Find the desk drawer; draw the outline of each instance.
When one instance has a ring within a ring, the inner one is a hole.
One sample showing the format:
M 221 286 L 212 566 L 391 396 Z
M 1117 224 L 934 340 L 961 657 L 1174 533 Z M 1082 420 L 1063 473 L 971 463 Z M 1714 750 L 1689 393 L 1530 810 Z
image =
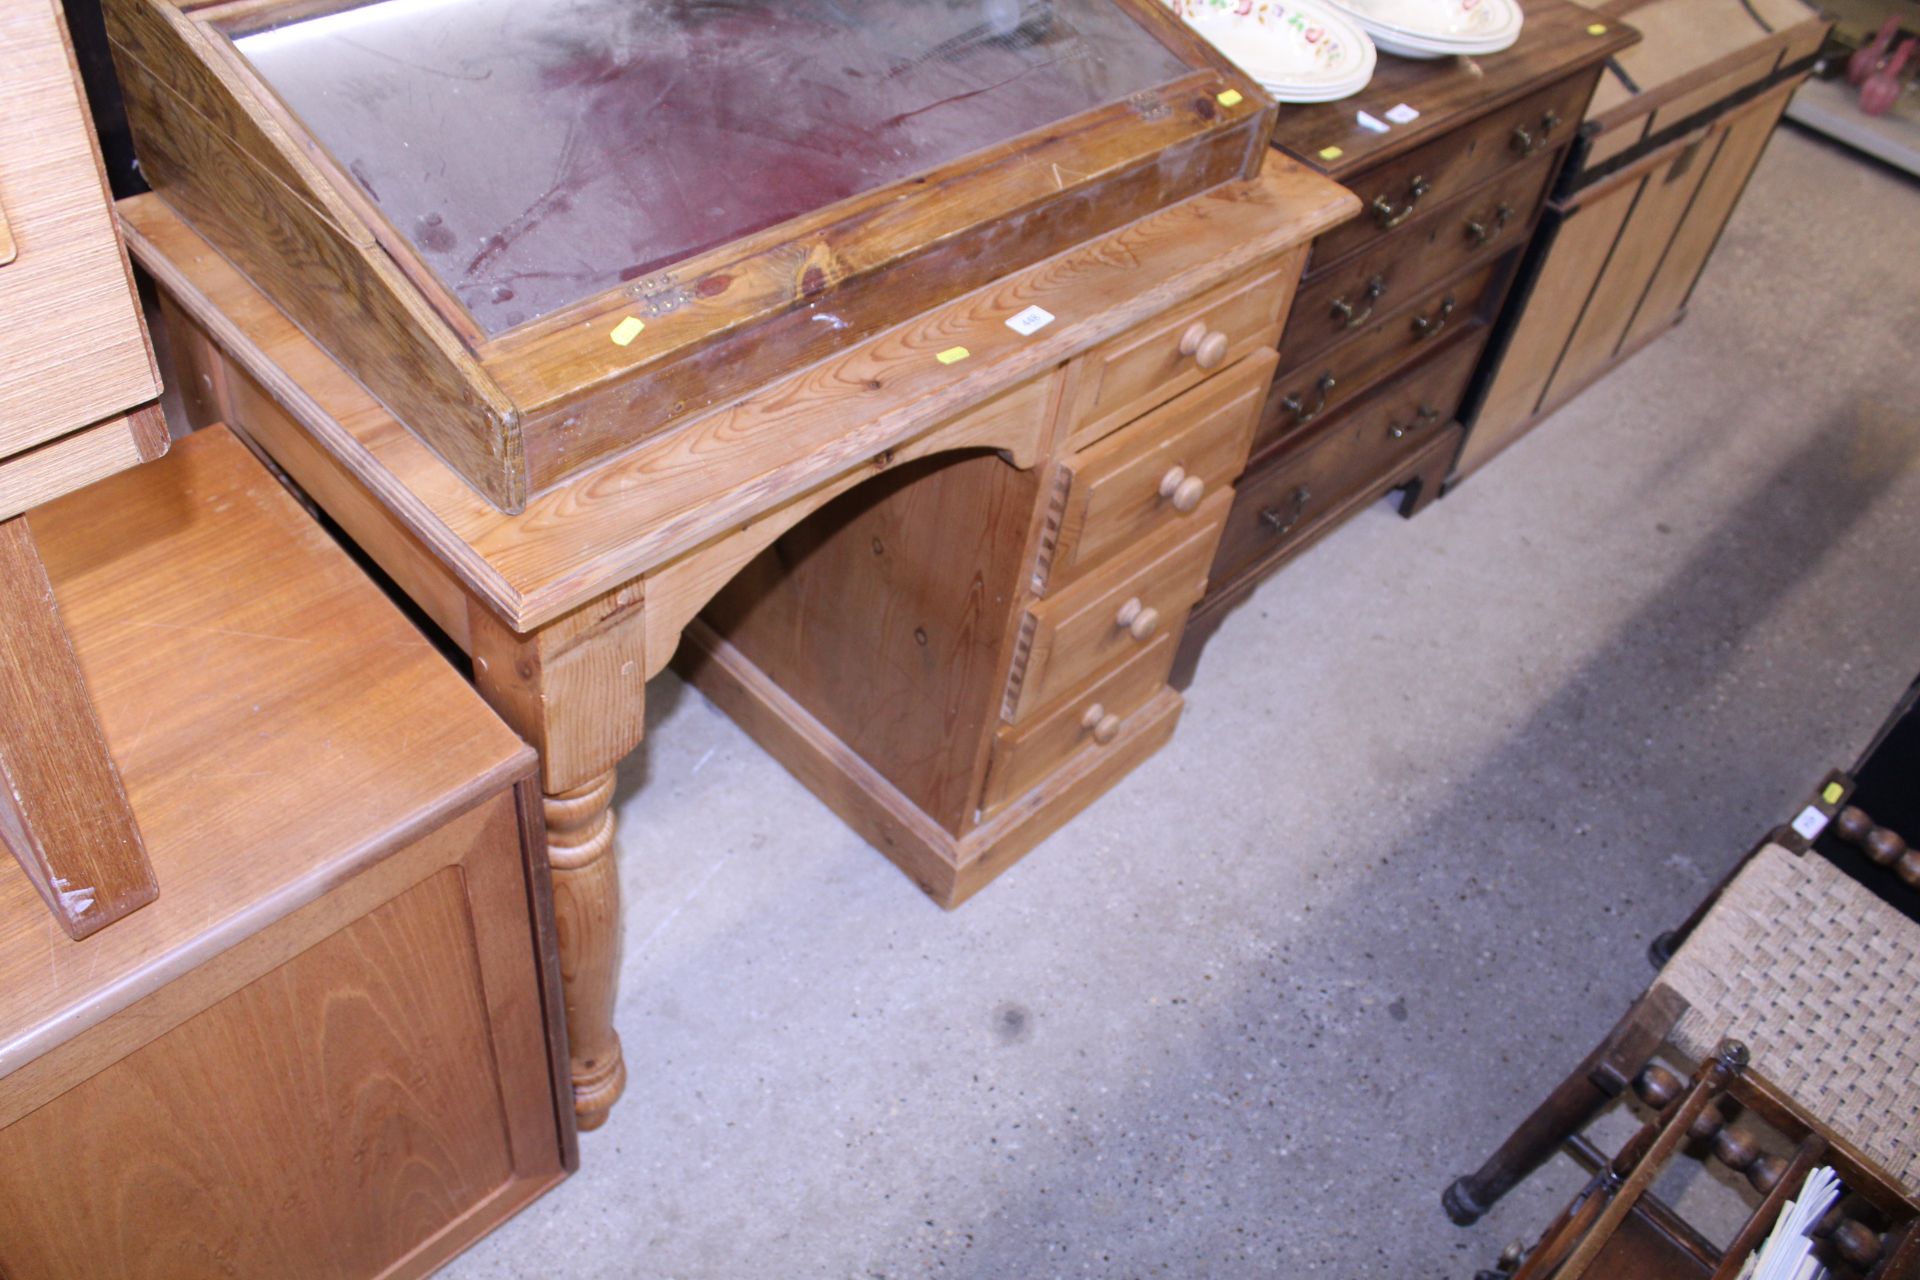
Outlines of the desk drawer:
M 1222 490 L 1205 499 L 1190 524 L 1168 530 L 1124 557 L 1110 561 L 1071 586 L 1031 606 L 1022 624 L 1020 640 L 1003 705 L 1003 718 L 1016 724 L 1146 647 L 1161 635 L 1177 631 L 1190 608 L 1204 592 L 1208 568 L 1232 499 L 1231 490 Z
M 1124 733 L 1130 719 L 1165 686 L 1173 657 L 1175 636 L 1170 632 L 1153 640 L 1146 648 L 1080 695 L 1064 700 L 1052 710 L 1033 717 L 1019 726 L 1003 726 L 996 734 L 982 802 L 983 815 L 989 817 L 1036 786 L 1082 751 L 1105 749 Z
M 1280 374 L 1273 383 L 1254 440 L 1254 453 L 1260 453 L 1299 429 L 1322 420 L 1425 353 L 1424 349 L 1464 329 L 1484 327 L 1489 304 L 1512 261 L 1512 253 L 1471 273 L 1462 279 L 1434 288 L 1417 298 L 1414 304 L 1359 331 L 1355 337 Z
M 1059 534 L 1052 554 L 1036 571 L 1035 589 L 1044 592 L 1071 582 L 1104 557 L 1157 530 L 1196 520 L 1204 496 L 1231 485 L 1244 465 L 1277 360 L 1273 352 L 1262 350 L 1129 426 L 1069 456 L 1061 465 L 1066 484 Z
M 1591 78 L 1581 74 L 1553 85 L 1356 177 L 1350 184 L 1364 205 L 1359 217 L 1329 231 L 1314 242 L 1308 268 L 1310 278 L 1390 233 L 1425 208 L 1433 208 L 1570 139 L 1579 125 Z
M 1403 300 L 1460 271 L 1475 259 L 1490 259 L 1525 241 L 1553 170 L 1552 157 L 1540 155 L 1500 179 L 1418 219 L 1301 286 L 1279 347 L 1290 366 L 1333 345 L 1367 323 L 1373 314 L 1383 314 L 1399 306 Z
M 1068 404 L 1070 443 L 1088 444 L 1261 347 L 1274 348 L 1298 279 L 1303 250 L 1295 250 L 1272 260 L 1249 278 L 1232 281 L 1089 350 L 1075 362 L 1069 377 Z
M 1484 342 L 1485 330 L 1459 340 L 1434 359 L 1374 392 L 1332 421 L 1257 460 L 1242 479 L 1212 568 L 1211 581 L 1218 588 L 1315 531 L 1321 523 L 1410 457 L 1450 423 Z

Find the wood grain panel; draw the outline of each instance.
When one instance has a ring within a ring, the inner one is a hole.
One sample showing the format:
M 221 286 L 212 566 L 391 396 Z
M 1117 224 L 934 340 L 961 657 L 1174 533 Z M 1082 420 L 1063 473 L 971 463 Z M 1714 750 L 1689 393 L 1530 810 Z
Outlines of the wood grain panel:
M 513 1168 L 462 874 L 449 867 L 0 1133 L 0 1216 L 11 1225 L 0 1241 L 0 1271 L 25 1277 L 330 1276 L 379 1274 L 507 1182 Z
M 1724 135 L 1715 133 L 1684 149 L 1673 161 L 1644 178 L 1631 210 L 1547 386 L 1542 401 L 1553 401 L 1583 385 L 1616 353 L 1680 221 L 1712 163 Z
M 1716 124 L 1725 135 L 1710 169 L 1681 221 L 1621 343 L 1622 349 L 1640 343 L 1671 324 L 1687 299 L 1775 129 L 1799 79 L 1775 92 L 1770 92 Z
M 1550 249 L 1526 298 L 1517 304 L 1525 309 L 1496 365 L 1492 380 L 1476 414 L 1459 462 L 1459 475 L 1469 475 L 1522 434 L 1539 407 L 1560 356 L 1579 321 L 1640 189 L 1638 182 L 1629 182 L 1581 203 L 1569 214 L 1552 214 Z
M 0 196 L 15 255 L 0 270 L 0 458 L 128 410 L 159 395 L 159 383 L 111 209 L 91 122 L 85 110 L 62 13 L 55 0 L 13 0 L 0 8 L 0 47 L 6 50 L 6 74 L 0 77 Z
M 710 626 L 941 827 L 957 833 L 972 810 L 1010 620 L 1035 507 L 1037 480 L 991 455 L 941 455 L 902 466 L 836 499 L 782 538 L 718 595 L 703 615 Z
M 163 455 L 170 444 L 168 429 L 158 404 L 150 404 L 0 460 L 0 521 L 125 469 Z
M 68 937 L 83 939 L 155 900 L 158 890 L 139 831 L 27 522 L 19 517 L 0 521 L 0 843 L 10 851 Z

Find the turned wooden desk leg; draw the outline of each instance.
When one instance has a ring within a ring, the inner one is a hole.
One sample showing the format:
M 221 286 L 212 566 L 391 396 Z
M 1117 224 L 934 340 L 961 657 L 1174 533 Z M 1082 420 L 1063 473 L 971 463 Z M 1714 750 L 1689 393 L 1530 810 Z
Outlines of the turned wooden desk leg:
M 577 1123 L 582 1130 L 598 1127 L 625 1088 L 626 1071 L 619 1038 L 613 1022 L 622 947 L 618 865 L 613 855 L 615 818 L 611 805 L 617 772 L 611 770 L 583 786 L 546 796 L 543 805 L 547 827 Z
M 626 1069 L 614 1020 L 622 946 L 622 923 L 612 804 L 617 764 L 639 744 L 644 732 L 645 656 L 640 587 L 634 583 L 529 634 L 517 634 L 476 604 L 469 613 L 476 684 L 498 713 L 540 751 L 557 935 L 577 1123 L 582 1131 L 599 1127 L 625 1088 Z

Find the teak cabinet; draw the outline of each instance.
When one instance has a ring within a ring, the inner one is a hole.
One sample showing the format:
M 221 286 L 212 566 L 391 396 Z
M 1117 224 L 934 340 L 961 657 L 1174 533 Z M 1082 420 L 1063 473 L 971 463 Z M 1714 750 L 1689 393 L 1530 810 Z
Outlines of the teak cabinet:
M 466 0 L 440 5 L 173 0 L 106 0 L 107 21 L 141 165 L 156 191 L 468 482 L 507 512 L 596 463 L 944 302 L 1183 198 L 1256 172 L 1274 108 L 1257 87 L 1153 0 L 1023 0 L 1003 5 L 866 4 L 856 20 L 828 0 L 749 6 L 636 6 L 615 0 Z
M 1463 414 L 1469 433 L 1456 470 L 1463 478 L 1590 384 L 1679 322 L 1690 294 L 1794 90 L 1805 79 L 1829 28 L 1826 20 L 1796 0 L 1609 0 L 1599 11 L 1633 23 L 1647 38 L 1610 62 L 1587 110 Z
M 574 1159 L 549 888 L 532 755 L 234 436 L 215 426 L 179 442 L 167 458 L 36 510 L 31 519 L 165 891 L 153 905 L 80 942 L 52 930 L 26 879 L 0 867 L 0 1274 L 12 1280 L 165 1276 L 423 1276 L 564 1176 Z
M 1382 55 L 1374 79 L 1359 96 L 1336 103 L 1283 109 L 1272 138 L 1277 149 L 1354 190 L 1363 204 L 1361 215 L 1316 239 L 1279 351 L 1279 366 L 1255 431 L 1251 461 L 1237 491 L 1208 581 L 1176 659 L 1174 681 L 1186 685 L 1205 644 L 1228 610 L 1264 578 L 1367 504 L 1398 488 L 1408 516 L 1439 495 L 1460 445 L 1459 408 L 1563 156 L 1585 111 L 1603 61 L 1633 43 L 1634 32 L 1564 0 L 1528 0 L 1524 30 L 1514 48 L 1485 58 L 1417 61 Z M 1358 123 L 1361 113 L 1386 126 L 1384 133 Z

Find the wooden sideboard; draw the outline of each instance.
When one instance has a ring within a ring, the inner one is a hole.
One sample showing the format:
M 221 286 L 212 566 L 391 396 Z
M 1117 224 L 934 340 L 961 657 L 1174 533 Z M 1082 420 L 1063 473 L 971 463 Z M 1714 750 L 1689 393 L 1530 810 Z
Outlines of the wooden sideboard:
M 34 530 L 165 891 L 154 904 L 79 942 L 52 928 L 26 879 L 0 868 L 0 1274 L 12 1280 L 167 1276 L 423 1276 L 563 1177 L 575 1158 L 535 759 L 433 647 L 235 437 L 216 426 L 181 441 L 167 458 L 35 510 Z
M 1317 240 L 1280 348 L 1279 368 L 1255 434 L 1252 459 L 1236 493 L 1206 591 L 1188 627 L 1175 668 L 1175 684 L 1188 683 L 1209 635 L 1256 584 L 1369 503 L 1400 488 L 1402 514 L 1411 515 L 1440 494 L 1462 440 L 1456 414 L 1563 155 L 1585 110 L 1603 61 L 1636 39 L 1633 31 L 1566 0 L 1527 0 L 1524 31 L 1514 48 L 1485 58 L 1418 61 L 1382 55 L 1373 81 L 1354 99 L 1283 110 L 1272 139 L 1281 152 L 1353 189 L 1364 205 L 1362 215 Z
M 0 77 L 0 839 L 24 869 L 69 937 L 86 937 L 152 901 L 159 891 L 117 773 L 22 512 L 165 452 L 170 438 L 157 406 L 158 376 L 113 215 L 59 0 L 0 0 L 0 44 L 6 73 Z
M 625 1070 L 612 1020 L 621 943 L 611 807 L 615 767 L 642 740 L 646 680 L 666 667 L 688 630 L 690 669 L 817 792 L 944 902 L 965 897 L 1165 740 L 1180 704 L 1163 679 L 1185 609 L 1199 595 L 1307 242 L 1357 210 L 1349 192 L 1277 154 L 1256 181 L 1224 184 L 993 282 L 594 466 L 508 513 L 487 502 L 156 194 L 121 203 L 129 246 L 160 287 L 189 411 L 232 423 L 274 459 L 472 659 L 479 690 L 541 753 L 576 1105 L 583 1128 L 599 1123 L 622 1089 Z M 824 665 L 802 671 L 780 642 L 816 625 L 855 630 L 844 649 L 813 643 Z
M 1646 39 L 1611 61 L 1596 90 L 1461 415 L 1469 430 L 1455 478 L 1475 471 L 1576 394 L 1680 322 L 1693 288 L 1793 93 L 1805 79 L 1828 31 L 1828 21 L 1798 0 L 1603 0 L 1601 12 L 1644 29 Z

